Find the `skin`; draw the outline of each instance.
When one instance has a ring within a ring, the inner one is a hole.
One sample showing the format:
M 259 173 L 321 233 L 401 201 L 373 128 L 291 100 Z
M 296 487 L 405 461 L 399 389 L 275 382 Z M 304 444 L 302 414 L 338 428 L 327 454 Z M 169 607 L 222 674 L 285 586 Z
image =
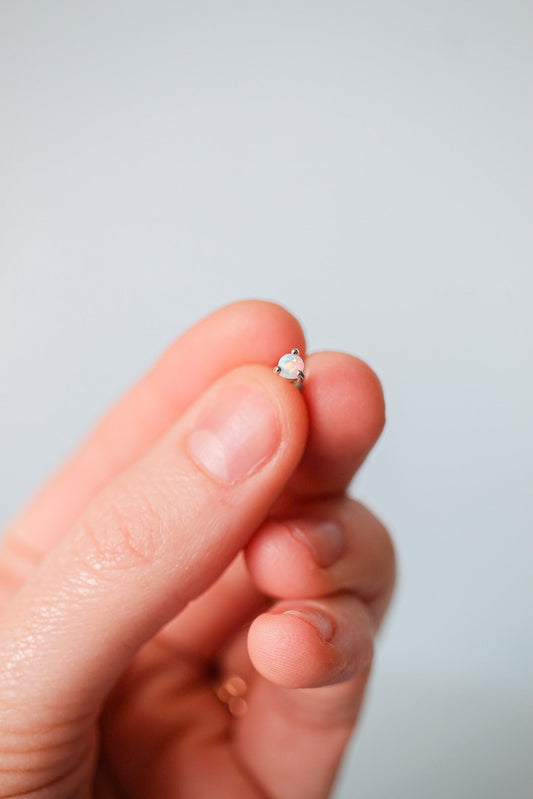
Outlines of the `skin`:
M 299 324 L 283 307 L 251 300 L 224 307 L 188 330 L 104 419 L 80 449 L 7 530 L 0 560 L 0 797 L 125 799 L 141 797 L 208 799 L 320 799 L 329 795 L 345 748 L 356 724 L 371 666 L 374 638 L 392 596 L 395 572 L 393 545 L 385 528 L 372 513 L 346 495 L 347 486 L 380 435 L 384 422 L 384 399 L 379 381 L 368 365 L 344 353 L 322 352 L 305 357 L 305 340 Z M 214 477 L 195 460 L 190 434 L 229 387 L 238 392 L 253 386 L 274 411 L 279 439 L 272 453 L 248 476 L 230 484 Z M 306 382 L 303 393 L 271 371 L 281 354 L 297 346 L 305 358 Z M 246 681 L 245 701 L 229 706 L 216 695 L 226 677 L 236 673 Z M 301 612 L 319 611 L 332 625 L 327 641 Z M 332 536 L 319 539 L 321 521 L 338 523 L 343 537 L 333 553 Z

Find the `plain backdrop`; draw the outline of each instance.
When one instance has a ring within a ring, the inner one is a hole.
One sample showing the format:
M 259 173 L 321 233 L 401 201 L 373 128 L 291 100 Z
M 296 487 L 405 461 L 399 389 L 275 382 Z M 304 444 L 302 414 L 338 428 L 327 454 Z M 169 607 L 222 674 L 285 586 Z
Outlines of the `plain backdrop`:
M 334 798 L 395 799 L 525 799 L 532 794 L 531 536 L 532 418 L 533 4 L 525 0 L 425 0 L 216 2 L 0 0 L 0 485 L 0 518 L 4 522 L 82 437 L 99 416 L 177 334 L 209 311 L 234 299 L 257 297 L 279 301 L 301 318 L 311 349 L 345 349 L 369 361 L 383 381 L 388 405 L 388 428 L 352 488 L 391 526 L 398 547 L 400 575 L 395 604 L 380 640 L 374 677 L 360 730 L 349 748 Z

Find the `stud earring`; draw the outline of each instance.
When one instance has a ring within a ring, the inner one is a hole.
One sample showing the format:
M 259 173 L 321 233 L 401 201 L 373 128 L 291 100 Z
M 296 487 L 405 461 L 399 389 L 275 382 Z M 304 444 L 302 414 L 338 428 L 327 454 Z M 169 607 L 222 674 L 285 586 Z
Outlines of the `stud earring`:
M 274 368 L 274 372 L 282 377 L 291 381 L 299 387 L 303 384 L 305 378 L 304 371 L 304 363 L 299 354 L 299 350 L 295 347 L 291 352 L 284 355 L 279 359 L 278 365 Z

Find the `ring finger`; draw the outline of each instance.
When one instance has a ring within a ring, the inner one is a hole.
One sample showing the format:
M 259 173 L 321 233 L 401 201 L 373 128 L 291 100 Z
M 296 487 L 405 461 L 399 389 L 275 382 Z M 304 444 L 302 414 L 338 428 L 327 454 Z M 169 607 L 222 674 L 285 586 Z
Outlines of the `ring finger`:
M 350 592 L 367 604 L 377 627 L 381 621 L 391 598 L 395 577 L 395 556 L 391 539 L 385 527 L 375 515 L 359 502 L 346 497 L 312 502 L 301 506 L 296 514 L 288 518 L 268 520 L 251 540 L 245 551 L 246 561 L 251 577 L 259 590 L 270 596 L 285 599 L 303 599 L 321 597 L 341 591 Z

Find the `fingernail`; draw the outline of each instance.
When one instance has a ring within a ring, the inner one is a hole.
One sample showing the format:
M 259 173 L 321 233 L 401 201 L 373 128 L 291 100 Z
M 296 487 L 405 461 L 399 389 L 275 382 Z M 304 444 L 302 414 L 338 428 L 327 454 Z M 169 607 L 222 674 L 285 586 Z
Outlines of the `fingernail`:
M 298 540 L 302 542 L 309 548 L 319 567 L 327 568 L 340 559 L 345 547 L 345 538 L 343 530 L 336 522 L 328 520 L 290 520 L 287 524 L 290 533 Z
M 333 623 L 330 618 L 321 613 L 320 611 L 308 609 L 302 610 L 291 609 L 289 610 L 283 611 L 282 615 L 293 615 L 303 619 L 314 627 L 325 641 L 330 641 L 333 637 L 335 629 Z
M 232 384 L 225 387 L 217 398 L 215 404 L 201 416 L 188 440 L 188 450 L 194 461 L 216 478 L 228 483 L 241 481 L 259 469 L 276 451 L 280 442 L 280 428 L 272 404 L 264 393 L 245 384 Z

